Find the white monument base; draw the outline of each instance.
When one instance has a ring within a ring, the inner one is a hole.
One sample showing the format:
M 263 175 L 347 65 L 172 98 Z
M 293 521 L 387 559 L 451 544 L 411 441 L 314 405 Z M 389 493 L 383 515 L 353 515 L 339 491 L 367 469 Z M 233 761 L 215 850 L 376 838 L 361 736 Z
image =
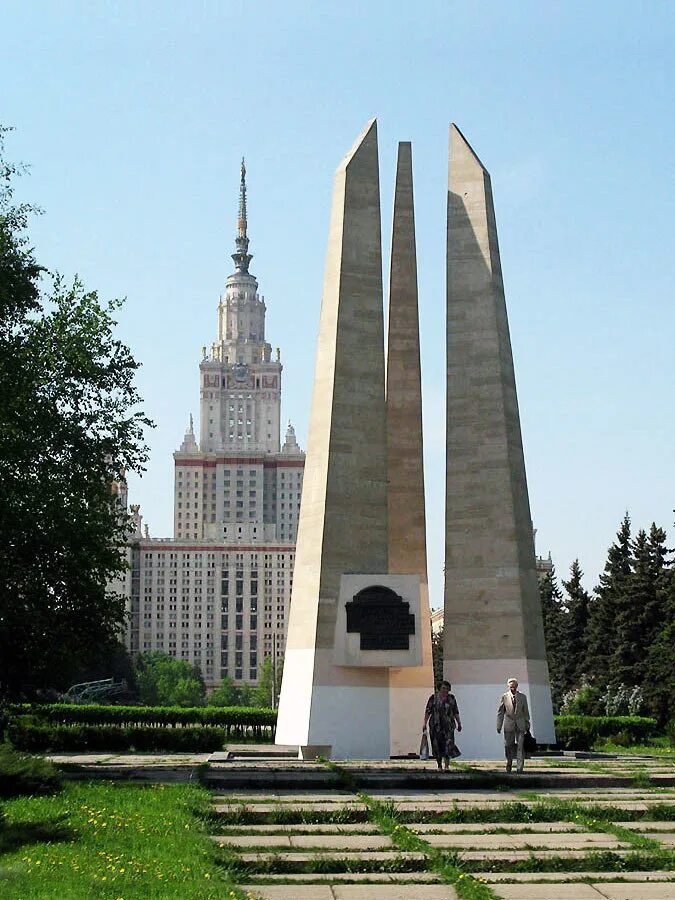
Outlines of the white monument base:
M 444 663 L 444 678 L 452 683 L 451 689 L 457 700 L 463 729 L 461 733 L 456 735 L 456 741 L 465 759 L 504 759 L 504 738 L 496 730 L 496 717 L 500 699 L 507 689 L 506 680 L 512 676 L 519 680 L 518 690 L 527 696 L 531 720 L 531 732 L 539 744 L 552 744 L 556 741 L 553 718 L 551 698 L 546 665 L 546 678 L 540 678 L 545 673 L 536 671 L 543 666 L 540 661 L 514 660 L 469 660 Z M 478 676 L 475 681 L 461 680 L 460 675 L 469 676 Z M 495 679 L 489 683 L 485 679 L 491 676 Z M 528 671 L 531 680 L 526 680 Z M 498 681 L 496 676 L 503 676 Z

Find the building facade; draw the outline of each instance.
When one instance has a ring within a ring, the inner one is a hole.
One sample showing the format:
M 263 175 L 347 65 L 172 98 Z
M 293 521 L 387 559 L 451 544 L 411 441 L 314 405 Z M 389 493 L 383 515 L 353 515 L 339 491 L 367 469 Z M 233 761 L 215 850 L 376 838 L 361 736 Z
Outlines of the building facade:
M 257 280 L 249 271 L 251 257 L 247 232 L 246 171 L 242 160 L 237 236 L 233 255 L 235 270 L 228 278 L 217 308 L 217 338 L 208 350 L 204 346 L 200 366 L 200 427 L 198 444 L 192 418 L 180 447 L 174 454 L 174 538 L 152 539 L 136 505 L 131 507 L 135 530 L 130 561 L 128 650 L 135 654 L 157 649 L 199 666 L 208 687 L 216 686 L 226 676 L 239 683 L 256 683 L 265 656 L 279 662 L 284 651 L 304 465 L 304 457 L 290 422 L 280 447 L 281 360 L 265 339 L 265 299 L 259 294 Z

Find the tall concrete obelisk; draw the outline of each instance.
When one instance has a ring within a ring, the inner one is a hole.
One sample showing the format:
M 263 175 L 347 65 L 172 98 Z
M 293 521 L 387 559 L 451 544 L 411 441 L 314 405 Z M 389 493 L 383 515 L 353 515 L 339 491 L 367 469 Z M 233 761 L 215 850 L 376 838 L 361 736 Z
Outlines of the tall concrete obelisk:
M 451 125 L 447 226 L 447 435 L 445 618 L 444 671 L 458 700 L 464 726 L 461 745 L 465 757 L 494 757 L 503 755 L 503 743 L 495 728 L 497 702 L 508 677 L 517 677 L 522 690 L 529 696 L 533 733 L 539 742 L 554 742 L 552 710 L 517 398 L 493 203 L 490 176 L 458 128 Z
M 335 758 L 389 756 L 389 671 L 384 665 L 364 667 L 335 664 L 336 627 L 342 577 L 347 573 L 387 573 L 388 564 L 386 432 L 384 394 L 384 335 L 377 125 L 372 120 L 338 168 L 335 175 L 309 434 L 276 741 L 281 744 L 300 745 L 302 754 L 331 753 Z
M 400 142 L 398 148 L 390 266 L 386 393 L 388 473 L 388 549 L 390 573 L 417 574 L 420 578 L 420 600 L 419 633 L 422 645 L 422 666 L 390 669 L 391 737 L 392 755 L 416 752 L 425 703 L 434 686 L 428 590 L 423 459 L 421 379 L 416 248 L 413 194 L 412 150 L 410 142 Z

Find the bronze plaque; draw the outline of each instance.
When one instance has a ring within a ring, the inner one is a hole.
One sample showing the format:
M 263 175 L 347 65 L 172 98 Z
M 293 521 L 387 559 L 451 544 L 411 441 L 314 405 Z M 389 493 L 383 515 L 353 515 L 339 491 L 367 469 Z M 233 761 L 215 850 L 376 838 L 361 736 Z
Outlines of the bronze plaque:
M 390 588 L 380 585 L 375 585 L 360 590 L 346 605 L 347 633 L 360 633 L 360 650 L 409 650 L 409 636 L 415 633 L 415 616 L 409 612 L 410 604 Z

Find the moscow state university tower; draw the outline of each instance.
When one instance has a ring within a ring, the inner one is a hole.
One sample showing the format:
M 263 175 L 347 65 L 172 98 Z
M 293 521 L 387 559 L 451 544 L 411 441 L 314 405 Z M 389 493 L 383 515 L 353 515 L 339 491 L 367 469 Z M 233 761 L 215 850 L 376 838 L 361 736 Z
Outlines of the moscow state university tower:
M 200 368 L 200 423 L 198 443 L 191 418 L 180 449 L 175 452 L 174 539 L 155 539 L 143 528 L 138 506 L 131 506 L 136 528 L 131 550 L 131 569 L 128 588 L 130 619 L 126 643 L 133 654 L 157 649 L 199 666 L 208 687 L 216 686 L 225 675 L 240 683 L 256 683 L 264 657 L 283 657 L 304 462 L 290 422 L 280 447 L 281 361 L 265 338 L 265 301 L 258 291 L 258 282 L 249 270 L 252 257 L 247 234 L 246 171 L 242 162 L 233 274 L 228 277 L 217 310 L 217 337 L 209 349 L 203 347 Z

